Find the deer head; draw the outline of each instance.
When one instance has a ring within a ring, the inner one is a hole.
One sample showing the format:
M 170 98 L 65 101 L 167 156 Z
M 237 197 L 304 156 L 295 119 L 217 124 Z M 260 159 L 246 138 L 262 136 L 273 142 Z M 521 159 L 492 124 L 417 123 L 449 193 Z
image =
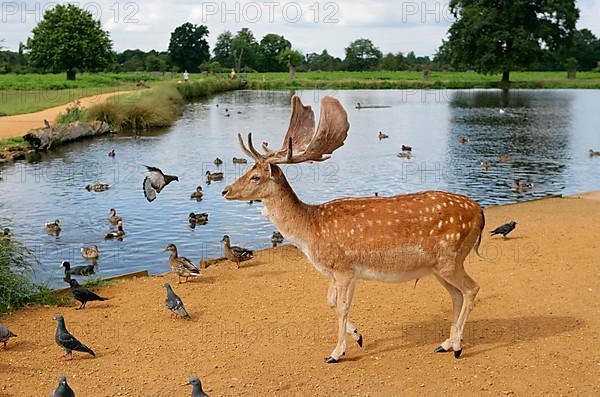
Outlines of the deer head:
M 292 99 L 292 110 L 289 127 L 280 150 L 271 150 L 266 142 L 262 144 L 264 153 L 260 153 L 253 145 L 252 134 L 248 134 L 246 147 L 241 134 L 237 134 L 242 151 L 255 160 L 255 164 L 251 167 L 249 171 L 232 184 L 226 187 L 222 193 L 227 200 L 257 200 L 268 199 L 277 195 L 285 178 L 277 164 L 293 164 L 327 160 L 333 152 L 344 144 L 349 128 L 349 124 L 346 111 L 337 99 L 327 96 L 322 99 L 319 124 L 315 133 L 314 112 L 310 106 L 304 106 L 299 97 L 294 95 Z

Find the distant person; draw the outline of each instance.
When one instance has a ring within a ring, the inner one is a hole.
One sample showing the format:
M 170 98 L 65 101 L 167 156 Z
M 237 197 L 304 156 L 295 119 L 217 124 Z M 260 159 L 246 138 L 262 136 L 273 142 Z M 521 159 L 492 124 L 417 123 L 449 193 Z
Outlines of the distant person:
M 184 70 L 183 77 L 184 82 L 187 83 L 189 82 L 189 74 L 187 70 Z

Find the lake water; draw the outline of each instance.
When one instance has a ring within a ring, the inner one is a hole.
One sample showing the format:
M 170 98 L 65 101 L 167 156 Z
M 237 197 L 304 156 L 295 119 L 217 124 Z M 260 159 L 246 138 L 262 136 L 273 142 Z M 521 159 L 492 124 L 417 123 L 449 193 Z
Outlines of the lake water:
M 82 141 L 61 147 L 34 160 L 20 162 L 1 168 L 0 197 L 0 225 L 9 225 L 41 261 L 35 277 L 56 286 L 62 286 L 61 260 L 70 260 L 73 265 L 86 264 L 79 251 L 83 245 L 97 244 L 101 251 L 97 274 L 107 276 L 145 269 L 155 273 L 168 271 L 168 254 L 161 251 L 169 243 L 176 244 L 181 254 L 198 263 L 201 258 L 220 256 L 222 235 L 229 234 L 233 243 L 258 248 L 269 246 L 273 226 L 261 213 L 261 203 L 227 202 L 221 196 L 221 191 L 249 166 L 233 166 L 232 156 L 243 157 L 235 133 L 253 131 L 256 142 L 268 141 L 272 147 L 279 146 L 288 125 L 291 92 L 237 91 L 188 105 L 181 119 L 169 129 L 144 134 L 136 139 L 132 135 L 110 136 Z M 439 189 L 468 195 L 485 205 L 522 201 L 551 194 L 567 194 L 600 189 L 600 157 L 589 158 L 588 149 L 600 150 L 600 90 L 499 91 L 481 90 L 364 90 L 297 91 L 304 103 L 312 105 L 318 115 L 318 104 L 323 95 L 332 95 L 340 99 L 347 109 L 351 126 L 345 145 L 326 163 L 286 166 L 286 175 L 301 199 L 314 203 L 345 196 L 389 195 L 432 189 Z M 169 185 L 152 204 L 145 201 L 142 188 L 142 163 L 158 166 L 166 173 L 178 175 L 180 180 Z M 106 220 L 110 207 L 115 207 L 124 220 L 126 235 L 123 241 L 104 241 L 103 236 L 112 227 Z M 213 159 L 222 158 L 226 180 L 206 185 L 204 175 L 207 169 L 215 170 Z M 192 212 L 209 212 L 208 224 L 191 229 L 186 218 Z M 45 233 L 44 223 L 60 218 L 64 229 L 58 238 Z M 103 193 L 88 192 L 83 187 L 94 182 L 108 182 L 113 188 Z M 531 192 L 517 193 L 513 187 L 515 179 L 535 184 Z M 413 146 L 413 158 L 404 160 L 396 156 L 402 144 Z M 205 196 L 199 203 L 188 198 L 198 184 L 204 186 Z M 392 106 L 378 109 L 355 109 L 355 103 Z M 380 141 L 377 136 L 380 129 L 391 137 Z M 480 165 L 483 160 L 493 164 L 486 172 Z M 105 154 L 114 147 L 117 154 L 114 160 Z M 497 162 L 498 156 L 511 156 L 510 162 Z M 468 138 L 467 144 L 458 143 L 461 136 Z

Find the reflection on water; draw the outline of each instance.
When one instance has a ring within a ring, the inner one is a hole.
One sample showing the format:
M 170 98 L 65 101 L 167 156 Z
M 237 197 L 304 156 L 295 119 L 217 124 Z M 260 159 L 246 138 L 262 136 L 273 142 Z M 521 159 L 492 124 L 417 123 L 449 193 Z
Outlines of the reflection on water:
M 237 144 L 236 133 L 253 131 L 257 142 L 268 141 L 272 147 L 279 146 L 287 128 L 291 93 L 239 91 L 188 105 L 183 117 L 171 128 L 144 134 L 138 138 L 129 135 L 111 136 L 74 143 L 3 168 L 0 186 L 0 224 L 9 224 L 42 261 L 37 277 L 61 286 L 60 260 L 70 260 L 73 265 L 86 264 L 80 253 L 80 247 L 98 244 L 101 254 L 97 268 L 100 275 L 105 276 L 143 269 L 158 272 L 168 271 L 168 255 L 162 252 L 168 243 L 176 243 L 181 254 L 197 263 L 201 258 L 221 255 L 220 240 L 224 234 L 230 235 L 233 243 L 258 248 L 269 247 L 273 227 L 261 213 L 261 203 L 227 202 L 221 197 L 220 190 L 252 165 L 232 164 L 232 157 L 244 157 Z M 304 102 L 313 106 L 318 116 L 318 104 L 323 95 L 336 95 L 345 105 L 352 125 L 347 140 L 328 163 L 284 166 L 288 179 L 301 198 L 308 202 L 321 202 L 344 196 L 390 195 L 432 189 L 446 190 L 469 195 L 484 205 L 519 201 L 551 194 L 572 193 L 600 188 L 600 159 L 588 157 L 590 147 L 600 151 L 600 108 L 600 91 L 553 90 L 537 91 L 435 91 L 397 90 L 381 91 L 357 90 L 353 91 L 298 91 Z M 142 190 L 143 164 L 157 165 L 166 173 L 179 175 L 180 182 L 172 182 L 152 204 L 145 200 Z M 102 238 L 112 226 L 106 221 L 113 206 L 123 218 L 126 234 L 123 241 L 106 241 Z M 189 212 L 208 212 L 208 224 L 191 228 L 187 220 Z M 63 230 L 59 237 L 46 235 L 43 224 L 61 218 Z M 85 185 L 97 182 L 111 183 L 111 190 L 99 193 L 85 191 Z M 225 172 L 225 181 L 205 184 L 206 170 Z M 512 187 L 516 179 L 535 184 L 532 191 L 519 193 Z M 402 144 L 413 146 L 413 155 L 409 160 L 396 157 Z M 203 185 L 204 199 L 198 202 L 189 198 L 197 185 Z M 356 102 L 366 105 L 388 105 L 392 107 L 377 109 L 354 109 Z M 212 161 L 218 156 L 225 163 L 218 168 Z M 391 137 L 380 141 L 377 137 L 380 130 Z M 114 147 L 117 155 L 114 159 L 106 155 Z M 486 171 L 480 164 L 485 161 L 491 162 Z M 460 144 L 459 137 L 467 137 L 468 143 Z

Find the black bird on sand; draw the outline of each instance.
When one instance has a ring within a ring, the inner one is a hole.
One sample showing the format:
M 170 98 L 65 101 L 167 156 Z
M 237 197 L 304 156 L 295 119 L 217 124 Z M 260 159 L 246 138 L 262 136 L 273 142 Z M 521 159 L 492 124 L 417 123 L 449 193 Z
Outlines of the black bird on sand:
M 66 360 L 72 360 L 72 351 L 76 351 L 83 352 L 87 353 L 95 357 L 95 353 L 88 347 L 83 344 L 67 331 L 65 324 L 64 317 L 59 314 L 53 318 L 58 321 L 58 323 L 56 332 L 55 336 L 55 340 L 58 345 L 64 349 L 65 355 L 61 357 Z
M 507 235 L 515 229 L 517 222 L 515 221 L 510 221 L 510 222 L 501 226 L 500 226 L 492 231 L 491 233 L 492 237 L 494 235 L 502 234 L 505 240 Z
M 87 276 L 91 275 L 95 273 L 94 265 L 77 266 L 71 267 L 69 261 L 64 261 L 61 263 L 61 267 L 64 268 L 65 277 L 70 278 L 70 276 Z
M 51 126 L 49 122 L 47 121 L 49 120 L 44 119 L 44 122 L 45 128 L 51 128 Z
M 189 319 L 190 317 L 184 306 L 183 302 L 178 295 L 177 296 L 168 282 L 163 285 L 167 291 L 167 295 L 165 301 L 165 305 L 175 316 L 175 318 L 180 317 L 184 318 Z
M 100 296 L 86 288 L 80 285 L 76 279 L 70 279 L 69 282 L 70 286 L 70 290 L 73 295 L 75 299 L 81 303 L 80 307 L 75 310 L 83 309 L 88 301 L 104 301 L 109 299 Z
M 156 195 L 162 191 L 167 185 L 173 181 L 179 181 L 178 177 L 174 175 L 167 175 L 162 172 L 159 168 L 154 167 L 145 165 L 148 171 L 144 173 L 145 177 L 143 184 L 143 190 L 146 198 L 150 203 L 156 199 Z
M 193 387 L 191 397 L 211 397 L 203 391 L 202 386 L 200 379 L 196 376 L 192 376 L 184 386 L 187 385 L 192 385 Z
M 54 391 L 52 395 L 52 397 L 75 397 L 75 393 L 74 392 L 68 384 L 65 376 L 64 375 L 59 377 L 59 382 L 58 386 Z

